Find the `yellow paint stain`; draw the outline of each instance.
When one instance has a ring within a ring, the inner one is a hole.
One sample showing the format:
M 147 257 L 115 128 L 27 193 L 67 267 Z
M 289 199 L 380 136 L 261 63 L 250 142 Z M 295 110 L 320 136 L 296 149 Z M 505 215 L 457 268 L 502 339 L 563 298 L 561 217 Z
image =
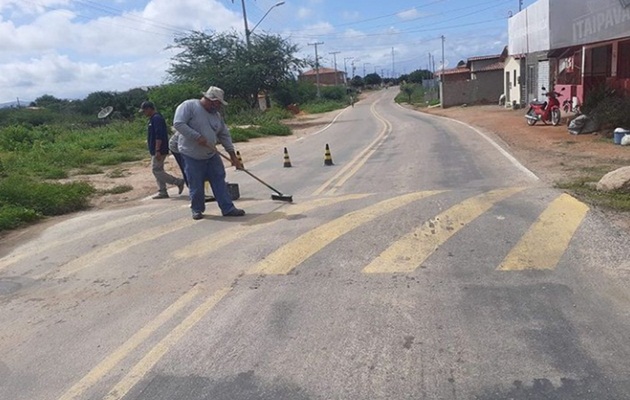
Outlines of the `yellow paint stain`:
M 525 189 L 523 188 L 510 188 L 491 191 L 466 200 L 452 207 L 425 223 L 418 229 L 404 236 L 393 244 L 363 269 L 363 273 L 401 273 L 414 271 L 438 248 L 467 224 L 471 222 L 487 211 L 496 203 Z
M 104 398 L 104 400 L 118 400 L 124 398 L 127 393 L 143 378 L 150 369 L 154 367 L 161 358 L 192 328 L 230 292 L 232 288 L 223 288 L 215 293 L 197 308 L 166 336 L 141 359 L 129 372 Z
M 326 198 L 321 198 L 311 201 L 294 205 L 287 205 L 282 207 L 285 212 L 277 211 L 263 215 L 245 223 L 241 226 L 238 226 L 224 230 L 212 235 L 198 240 L 184 247 L 173 254 L 177 259 L 186 259 L 203 256 L 211 253 L 239 239 L 244 235 L 250 235 L 261 230 L 269 227 L 268 224 L 305 213 L 317 208 L 351 200 L 361 199 L 369 196 L 372 194 L 354 194 L 350 195 Z
M 247 274 L 260 274 L 267 275 L 288 273 L 305 260 L 342 235 L 378 217 L 410 203 L 442 192 L 443 191 L 428 191 L 412 193 L 386 200 L 360 210 L 352 212 L 318 227 L 302 235 L 274 252 L 252 268 Z
M 96 384 L 117 365 L 135 349 L 154 333 L 154 332 L 168 321 L 177 313 L 192 301 L 201 291 L 200 287 L 196 286 L 183 295 L 155 318 L 137 332 L 122 345 L 109 355 L 64 394 L 58 400 L 70 400 L 79 398 L 85 391 Z
M 517 271 L 530 269 L 545 270 L 554 269 L 565 252 L 573 236 L 589 210 L 588 206 L 567 194 L 562 194 L 549 205 L 506 257 L 497 269 L 501 271 Z

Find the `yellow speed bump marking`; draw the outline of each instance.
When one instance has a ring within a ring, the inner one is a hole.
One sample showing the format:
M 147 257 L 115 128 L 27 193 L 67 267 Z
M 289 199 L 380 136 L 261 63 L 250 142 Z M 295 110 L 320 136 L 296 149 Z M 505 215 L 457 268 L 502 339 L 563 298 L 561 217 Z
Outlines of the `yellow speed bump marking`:
M 94 265 L 101 261 L 114 255 L 119 254 L 135 246 L 170 234 L 200 222 L 194 221 L 187 217 L 170 223 L 153 227 L 138 233 L 103 245 L 61 266 L 60 270 L 57 274 L 51 273 L 45 273 L 33 278 L 38 279 L 48 275 L 53 275 L 57 278 L 64 278 Z M 244 202 L 240 204 L 248 204 Z
M 529 269 L 554 269 L 565 252 L 573 236 L 589 210 L 588 206 L 567 194 L 562 194 L 549 205 L 506 257 L 497 269 L 501 271 L 517 271 Z
M 104 398 L 104 400 L 118 400 L 123 398 L 170 349 L 193 327 L 231 291 L 231 288 L 223 288 L 215 293 L 197 308 L 176 327 L 143 357 L 131 370 Z
M 102 361 L 78 382 L 69 389 L 59 400 L 69 400 L 79 398 L 84 392 L 97 383 L 122 360 L 141 344 L 160 327 L 174 316 L 178 312 L 192 301 L 201 291 L 200 286 L 196 286 L 184 294 L 179 299 L 137 332 L 130 338 Z
M 353 194 L 342 196 L 316 199 L 305 203 L 282 206 L 287 212 L 280 212 L 278 211 L 263 215 L 245 223 L 243 225 L 221 231 L 209 237 L 205 237 L 190 244 L 175 252 L 174 256 L 179 259 L 185 259 L 207 255 L 235 241 L 244 235 L 249 235 L 265 228 L 268 228 L 268 224 L 290 217 L 298 215 L 320 207 L 327 206 L 346 201 L 361 199 L 369 196 L 372 194 Z
M 34 245 L 30 245 L 26 248 L 17 250 L 17 253 L 8 255 L 0 260 L 0 270 L 1 270 L 27 257 L 30 257 L 47 251 L 51 249 L 62 245 L 66 245 L 70 242 L 78 240 L 82 240 L 91 235 L 124 225 L 167 212 L 169 210 L 161 210 L 161 211 L 150 213 L 148 212 L 114 219 L 107 222 L 97 224 L 91 228 L 78 230 L 72 234 L 64 235 L 58 240 L 49 241 L 44 243 L 37 243 Z
M 363 269 L 363 273 L 382 273 L 411 272 L 418 268 L 433 252 L 467 224 L 474 220 L 484 213 L 496 203 L 525 189 L 523 188 L 510 188 L 491 191 L 466 200 L 459 204 L 454 206 L 425 223 L 418 229 L 404 236 L 393 244 Z
M 306 233 L 284 246 L 278 249 L 252 268 L 248 274 L 277 275 L 288 273 L 305 260 L 342 235 L 369 221 L 381 216 L 410 203 L 442 192 L 443 191 L 426 191 L 408 194 L 389 199 L 357 211 L 352 212 L 318 227 Z

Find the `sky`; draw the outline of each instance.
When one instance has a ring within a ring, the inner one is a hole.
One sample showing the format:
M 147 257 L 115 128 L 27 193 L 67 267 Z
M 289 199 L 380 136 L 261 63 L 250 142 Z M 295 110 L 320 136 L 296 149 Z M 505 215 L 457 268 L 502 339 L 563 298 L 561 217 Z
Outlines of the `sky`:
M 242 0 L 117 0 L 106 2 L 86 0 L 0 0 L 0 104 L 13 101 L 32 101 L 45 94 L 62 99 L 82 99 L 92 92 L 101 91 L 117 92 L 163 84 L 169 81 L 167 70 L 176 50 L 169 47 L 177 35 L 185 35 L 193 31 L 217 32 L 234 31 L 245 36 Z M 315 42 L 321 66 L 346 70 L 349 75 L 362 75 L 375 72 L 384 77 L 398 76 L 419 69 L 440 69 L 443 55 L 445 68 L 454 67 L 459 61 L 474 56 L 499 54 L 507 44 L 507 19 L 519 11 L 519 0 L 287 0 L 279 6 L 279 0 L 243 0 L 250 30 L 255 34 L 277 34 L 299 46 L 299 56 L 315 59 Z M 523 0 L 522 8 L 531 4 L 536 0 Z

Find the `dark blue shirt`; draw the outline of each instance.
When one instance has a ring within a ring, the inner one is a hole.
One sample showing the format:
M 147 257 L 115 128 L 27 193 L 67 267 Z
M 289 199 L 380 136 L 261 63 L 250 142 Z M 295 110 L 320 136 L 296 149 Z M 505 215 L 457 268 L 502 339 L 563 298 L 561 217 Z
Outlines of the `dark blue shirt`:
M 162 115 L 156 112 L 150 117 L 148 125 L 148 133 L 147 138 L 148 148 L 151 155 L 154 156 L 156 152 L 156 141 L 161 139 L 160 152 L 163 156 L 164 155 L 169 153 L 167 125 Z

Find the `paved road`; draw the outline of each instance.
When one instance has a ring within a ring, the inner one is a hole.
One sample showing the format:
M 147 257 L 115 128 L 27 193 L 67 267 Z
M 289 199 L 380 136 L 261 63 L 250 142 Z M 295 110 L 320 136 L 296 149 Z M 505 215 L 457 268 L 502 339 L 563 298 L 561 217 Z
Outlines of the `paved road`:
M 139 207 L 84 213 L 55 225 L 0 260 L 0 399 L 153 399 L 630 399 L 630 239 L 607 225 L 598 213 L 564 193 L 543 185 L 487 135 L 459 123 L 412 112 L 394 104 L 395 89 L 382 90 L 343 112 L 330 127 L 291 145 L 288 149 L 293 168 L 283 168 L 282 149 L 272 158 L 245 165 L 253 172 L 294 197 L 294 205 L 270 201 L 270 191 L 241 172 L 229 172 L 229 181 L 239 183 L 242 196 L 238 203 L 249 212 L 243 219 L 223 219 L 212 203 L 203 221 L 192 221 L 186 197 L 144 202 Z M 334 166 L 324 166 L 325 144 L 329 145 Z

